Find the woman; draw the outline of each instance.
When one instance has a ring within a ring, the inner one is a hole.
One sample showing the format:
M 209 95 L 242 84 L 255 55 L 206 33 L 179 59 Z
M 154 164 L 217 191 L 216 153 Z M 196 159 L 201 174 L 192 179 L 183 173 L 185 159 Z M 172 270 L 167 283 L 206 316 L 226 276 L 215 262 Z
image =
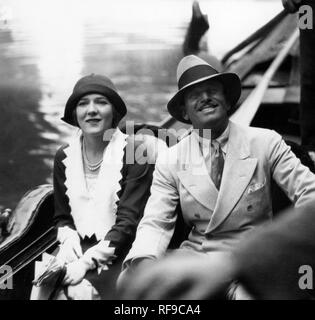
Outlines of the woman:
M 153 165 L 147 164 L 127 163 L 129 159 L 134 159 L 126 153 L 135 151 L 134 139 L 121 132 L 117 125 L 127 112 L 125 104 L 117 92 L 112 82 L 106 77 L 92 74 L 79 80 L 67 102 L 62 120 L 69 124 L 80 128 L 79 134 L 66 146 L 60 148 L 55 156 L 54 173 L 55 224 L 58 231 L 57 239 L 60 243 L 60 250 L 57 256 L 59 260 L 65 261 L 67 265 L 66 274 L 63 281 L 66 288 L 62 294 L 71 299 L 113 298 L 114 284 L 120 268 L 120 264 L 128 251 L 134 238 L 137 225 L 142 215 L 149 193 L 152 177 Z

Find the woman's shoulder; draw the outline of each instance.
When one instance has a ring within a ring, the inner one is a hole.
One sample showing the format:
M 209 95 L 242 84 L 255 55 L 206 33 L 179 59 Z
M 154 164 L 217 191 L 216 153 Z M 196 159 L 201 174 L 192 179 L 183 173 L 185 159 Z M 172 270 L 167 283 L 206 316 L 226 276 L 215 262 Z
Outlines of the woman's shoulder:
M 129 181 L 143 177 L 149 175 L 149 173 L 153 171 L 156 157 L 156 153 L 152 148 L 145 137 L 137 135 L 132 135 L 127 137 L 127 144 L 125 150 L 124 162 L 123 164 L 125 172 L 125 179 Z
M 62 161 L 66 156 L 65 152 L 64 151 L 68 146 L 68 144 L 63 144 L 57 151 L 55 155 L 55 161 Z

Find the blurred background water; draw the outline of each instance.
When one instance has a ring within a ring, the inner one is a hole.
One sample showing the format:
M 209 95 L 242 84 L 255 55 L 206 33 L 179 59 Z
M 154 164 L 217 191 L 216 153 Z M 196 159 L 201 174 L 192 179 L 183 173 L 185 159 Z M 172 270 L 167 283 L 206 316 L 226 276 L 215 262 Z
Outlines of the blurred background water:
M 181 47 L 191 15 L 192 0 L 4 0 L 0 0 L 0 205 L 14 207 L 25 191 L 39 184 L 50 182 L 54 154 L 59 146 L 66 141 L 73 129 L 60 121 L 64 105 L 76 81 L 83 75 L 93 73 L 105 74 L 113 80 L 128 105 L 127 119 L 132 119 L 138 122 L 159 121 L 167 116 L 166 104 L 176 89 L 176 65 L 182 56 Z M 282 8 L 280 0 L 199 0 L 202 11 L 208 14 L 210 25 L 208 40 L 210 52 L 220 58 L 226 52 L 278 13 Z

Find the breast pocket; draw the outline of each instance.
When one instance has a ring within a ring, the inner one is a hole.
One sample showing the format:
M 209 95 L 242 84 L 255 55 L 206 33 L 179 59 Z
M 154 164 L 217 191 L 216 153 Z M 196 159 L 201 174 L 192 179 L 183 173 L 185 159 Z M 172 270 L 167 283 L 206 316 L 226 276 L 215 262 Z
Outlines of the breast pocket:
M 248 186 L 243 197 L 245 197 L 245 208 L 246 212 L 250 214 L 256 212 L 256 211 L 261 212 L 267 205 L 268 207 L 268 198 L 266 192 L 266 183 L 264 182 L 262 183 L 253 183 Z
M 265 187 L 266 183 L 266 179 L 263 180 L 265 181 L 259 182 L 254 182 L 250 183 L 247 189 L 247 194 L 253 194 L 257 192 L 262 190 Z

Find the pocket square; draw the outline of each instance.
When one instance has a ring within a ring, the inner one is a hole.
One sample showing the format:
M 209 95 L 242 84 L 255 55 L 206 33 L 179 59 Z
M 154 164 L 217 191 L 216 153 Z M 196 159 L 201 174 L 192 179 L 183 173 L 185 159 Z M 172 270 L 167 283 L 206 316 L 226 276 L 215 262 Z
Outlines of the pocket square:
M 263 183 L 256 183 L 249 186 L 248 190 L 248 194 L 252 193 L 264 187 L 265 183 L 265 182 Z

